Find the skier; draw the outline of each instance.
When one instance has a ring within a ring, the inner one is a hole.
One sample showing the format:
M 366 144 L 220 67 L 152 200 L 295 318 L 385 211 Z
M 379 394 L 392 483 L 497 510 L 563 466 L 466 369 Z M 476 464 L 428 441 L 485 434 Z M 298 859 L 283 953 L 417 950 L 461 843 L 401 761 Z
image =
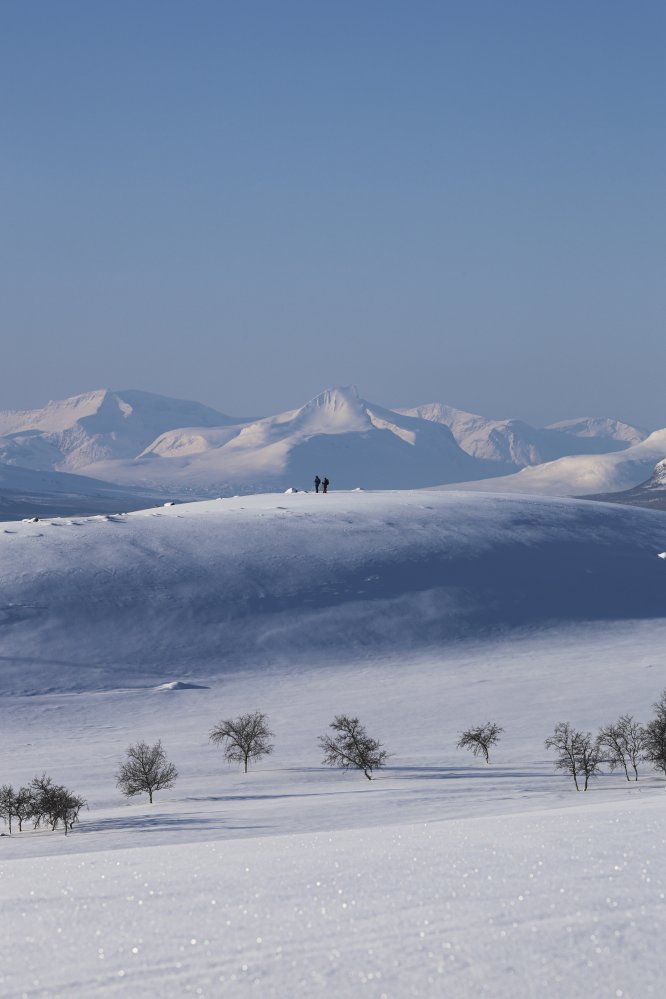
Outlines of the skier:
M 323 493 L 326 494 L 330 483 L 327 477 L 324 477 L 323 482 L 322 480 Z
M 319 491 L 319 487 L 321 483 L 321 479 L 317 474 L 314 479 L 315 492 L 318 493 Z

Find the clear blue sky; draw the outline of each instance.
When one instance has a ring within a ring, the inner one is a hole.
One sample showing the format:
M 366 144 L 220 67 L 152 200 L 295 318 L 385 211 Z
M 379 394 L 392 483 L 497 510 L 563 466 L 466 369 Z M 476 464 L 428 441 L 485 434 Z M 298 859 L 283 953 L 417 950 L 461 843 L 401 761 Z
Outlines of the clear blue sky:
M 235 414 L 272 412 L 296 406 L 328 385 L 356 383 L 365 397 L 390 407 L 438 400 L 493 416 L 519 416 L 537 423 L 581 414 L 614 415 L 653 427 L 664 426 L 666 203 L 666 5 L 660 0 L 458 0 L 326 0 L 195 0 L 115 0 L 106 4 L 81 0 L 0 0 L 0 408 L 26 407 L 95 387 L 132 387 L 197 399 Z

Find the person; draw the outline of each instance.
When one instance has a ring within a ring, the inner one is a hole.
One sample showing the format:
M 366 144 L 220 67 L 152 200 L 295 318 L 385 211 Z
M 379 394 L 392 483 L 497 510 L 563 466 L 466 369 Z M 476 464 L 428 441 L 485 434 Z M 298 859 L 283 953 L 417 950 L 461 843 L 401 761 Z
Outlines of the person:
M 323 493 L 326 494 L 330 483 L 327 477 L 324 477 L 323 482 L 322 480 Z
M 314 479 L 315 492 L 318 493 L 319 491 L 319 487 L 321 483 L 321 479 L 317 474 Z

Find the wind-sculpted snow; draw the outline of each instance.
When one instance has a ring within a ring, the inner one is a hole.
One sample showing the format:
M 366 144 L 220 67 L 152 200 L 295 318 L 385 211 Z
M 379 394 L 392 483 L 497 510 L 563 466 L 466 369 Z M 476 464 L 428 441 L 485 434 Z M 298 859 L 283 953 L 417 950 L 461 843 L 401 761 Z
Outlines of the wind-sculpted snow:
M 157 508 L 127 515 L 5 524 L 0 533 L 0 624 L 2 639 L 0 690 L 74 689 L 161 680 L 169 663 L 180 676 L 192 670 L 225 672 L 243 663 L 258 667 L 286 661 L 322 662 L 333 656 L 371 656 L 387 650 L 427 648 L 461 637 L 547 623 L 664 617 L 666 609 L 666 576 L 657 553 L 666 549 L 666 516 L 599 503 L 425 492 L 269 495 Z

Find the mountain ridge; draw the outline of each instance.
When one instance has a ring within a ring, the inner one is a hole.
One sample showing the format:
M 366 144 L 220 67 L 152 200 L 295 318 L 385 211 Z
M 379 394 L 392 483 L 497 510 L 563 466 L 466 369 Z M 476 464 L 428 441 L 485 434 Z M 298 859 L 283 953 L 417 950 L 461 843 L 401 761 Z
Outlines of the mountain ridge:
M 327 475 L 337 488 L 419 488 L 497 480 L 498 489 L 506 482 L 509 491 L 530 486 L 519 470 L 542 468 L 549 460 L 587 455 L 593 465 L 599 456 L 626 453 L 644 444 L 645 431 L 613 418 L 583 417 L 538 429 L 520 420 L 494 420 L 440 403 L 432 403 L 410 409 L 390 409 L 363 399 L 354 385 L 329 388 L 294 409 L 259 418 L 234 417 L 198 403 L 140 391 L 100 389 L 47 404 L 43 409 L 0 412 L 0 464 L 37 471 L 67 473 L 109 481 L 124 489 L 189 498 L 309 487 L 315 474 Z M 620 485 L 629 487 L 649 473 L 643 461 L 641 475 Z M 575 484 L 566 493 L 581 492 Z M 666 455 L 666 447 L 651 463 Z

